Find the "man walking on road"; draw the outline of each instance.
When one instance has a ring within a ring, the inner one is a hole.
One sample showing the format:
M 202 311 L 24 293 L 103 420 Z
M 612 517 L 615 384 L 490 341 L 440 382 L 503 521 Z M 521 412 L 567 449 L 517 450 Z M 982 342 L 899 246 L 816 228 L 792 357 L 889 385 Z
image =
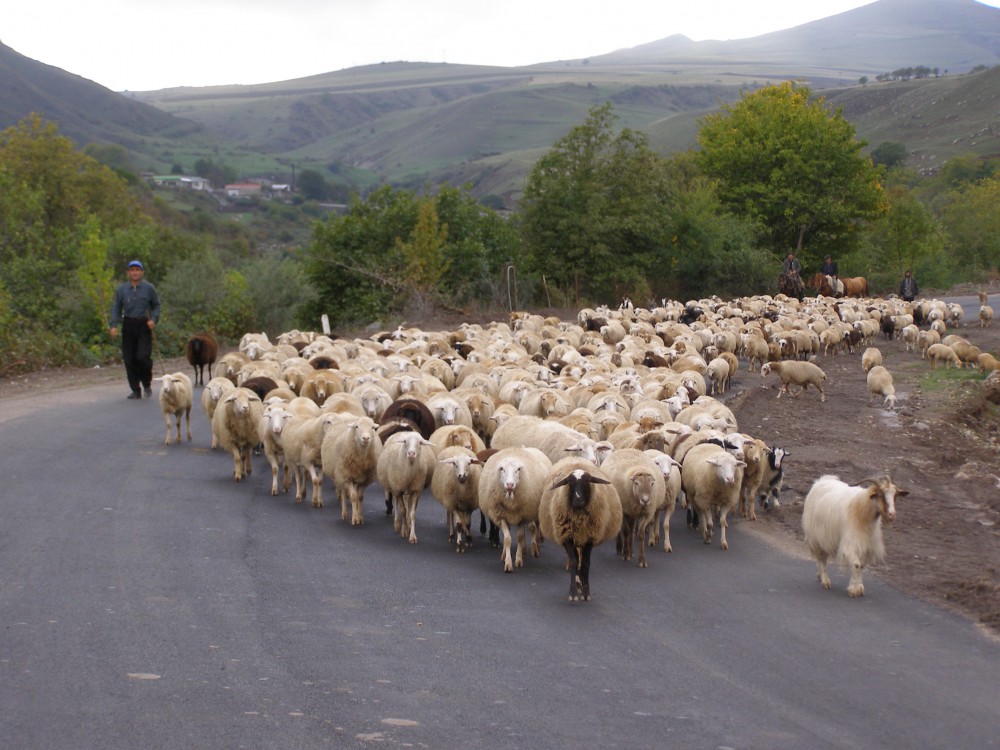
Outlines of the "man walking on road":
M 141 261 L 131 260 L 127 267 L 128 280 L 116 289 L 111 312 L 110 335 L 112 339 L 117 337 L 119 325 L 122 324 L 122 353 L 128 381 L 131 391 L 127 398 L 139 400 L 142 396 L 140 388 L 144 388 L 146 397 L 151 397 L 152 363 L 152 331 L 159 319 L 160 303 L 155 287 L 143 279 L 144 269 Z

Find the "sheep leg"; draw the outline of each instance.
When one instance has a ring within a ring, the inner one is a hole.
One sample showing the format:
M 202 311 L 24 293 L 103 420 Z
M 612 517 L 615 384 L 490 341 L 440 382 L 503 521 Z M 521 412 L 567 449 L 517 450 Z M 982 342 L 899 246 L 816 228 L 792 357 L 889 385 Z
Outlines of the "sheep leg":
M 645 545 L 644 543 L 646 530 L 649 524 L 649 519 L 647 518 L 639 521 L 637 532 L 638 544 L 638 567 L 643 568 L 649 567 L 648 566 L 645 555 Z
M 663 510 L 659 510 L 655 512 L 648 539 L 648 545 L 651 547 L 658 545 L 660 540 L 660 526 L 661 518 L 664 514 Z M 646 543 L 644 539 L 642 543 Z
M 322 481 L 323 475 L 321 471 L 317 471 L 316 465 L 310 464 L 308 467 L 310 473 L 313 489 L 311 505 L 315 508 L 324 508 L 322 498 Z
M 347 511 L 348 497 L 348 493 L 345 487 L 341 486 L 342 487 L 335 487 L 336 492 L 341 504 L 341 520 L 346 522 L 348 515 Z
M 859 597 L 864 595 L 864 586 L 862 580 L 862 564 L 859 559 L 855 558 L 851 560 L 851 576 L 848 587 L 848 593 L 850 597 Z
M 726 537 L 726 533 L 728 526 L 727 516 L 729 511 L 727 507 L 720 510 L 721 550 L 728 550 L 728 543 Z
M 176 437 L 175 442 L 180 445 L 181 439 L 181 426 L 182 416 L 180 412 L 175 414 L 176 422 Z M 188 439 L 190 442 L 190 431 L 188 427 Z
M 670 514 L 664 513 L 663 529 L 664 543 L 663 550 L 668 553 L 672 553 L 672 546 L 670 542 Z M 659 533 L 659 529 L 657 529 L 657 534 Z
M 457 519 L 455 515 L 451 510 L 446 510 L 446 526 L 448 529 L 448 542 L 456 542 L 458 532 L 457 523 Z
M 186 426 L 187 438 L 188 442 L 191 442 L 192 438 L 190 423 L 190 408 L 185 410 L 186 420 Z M 179 425 L 180 419 L 178 416 L 178 442 L 180 442 L 179 429 Z
M 231 451 L 234 462 L 234 480 L 238 482 L 242 480 L 244 475 L 243 472 L 243 463 L 241 451 L 239 447 L 233 447 Z
M 272 475 L 271 496 L 277 496 L 278 492 L 278 485 L 280 470 L 280 468 L 276 457 L 268 455 L 267 457 L 270 465 Z
M 699 513 L 699 524 L 703 539 L 704 544 L 710 544 L 714 528 L 714 523 L 711 510 L 709 509 L 704 512 Z
M 533 522 L 529 523 L 529 528 L 532 533 L 532 549 L 531 547 L 532 556 L 537 558 L 539 555 L 540 544 L 544 541 L 544 538 L 540 528 L 540 524 Z
M 164 417 L 166 425 L 165 441 L 165 445 L 171 445 L 171 419 L 169 414 L 164 413 Z
M 568 601 L 578 601 L 580 598 L 580 585 L 581 581 L 579 575 L 579 561 L 580 557 L 578 548 L 569 540 L 563 544 L 567 554 L 567 564 L 570 574 L 570 585 L 568 597 Z
M 411 492 L 406 494 L 405 499 L 407 514 L 407 523 L 409 530 L 408 540 L 410 544 L 416 544 L 418 540 L 415 530 L 415 521 L 416 511 L 419 499 L 419 491 L 417 492 Z
M 352 526 L 364 525 L 364 517 L 362 509 L 363 497 L 363 489 L 356 484 L 350 483 L 347 490 L 350 498 L 352 509 Z
M 517 544 L 514 562 L 515 567 L 523 567 L 524 563 L 525 541 L 525 528 L 523 524 L 518 526 L 517 537 Z
M 306 493 L 305 484 L 305 470 L 303 466 L 297 464 L 292 466 L 295 477 L 296 488 L 295 497 L 295 502 L 299 503 L 303 502 Z
M 288 462 L 284 461 L 282 465 L 283 471 L 283 476 L 282 489 L 283 493 L 287 493 L 290 487 L 291 481 L 291 468 Z
M 583 545 L 580 555 L 579 575 L 580 581 L 580 598 L 584 601 L 590 601 L 591 597 L 589 583 L 589 574 L 591 558 L 591 553 L 593 546 L 593 542 L 588 542 Z
M 503 538 L 501 558 L 505 574 L 513 572 L 513 566 L 510 549 L 511 545 L 511 537 L 509 523 L 505 520 L 500 520 L 500 528 Z

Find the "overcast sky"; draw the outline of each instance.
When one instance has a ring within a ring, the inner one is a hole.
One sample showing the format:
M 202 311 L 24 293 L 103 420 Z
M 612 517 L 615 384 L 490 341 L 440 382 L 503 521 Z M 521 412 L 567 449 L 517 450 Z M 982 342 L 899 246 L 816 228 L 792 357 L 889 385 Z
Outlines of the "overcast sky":
M 661 39 L 679 32 L 694 40 L 743 38 L 787 28 L 869 4 L 870 0 L 554 0 L 120 0 L 16 0 L 5 5 L 0 21 L 0 42 L 23 55 L 95 81 L 111 89 L 141 91 L 184 85 L 254 84 L 298 78 L 366 64 L 400 60 L 512 66 L 593 56 Z M 1000 0 L 986 0 L 985 4 L 1000 8 Z

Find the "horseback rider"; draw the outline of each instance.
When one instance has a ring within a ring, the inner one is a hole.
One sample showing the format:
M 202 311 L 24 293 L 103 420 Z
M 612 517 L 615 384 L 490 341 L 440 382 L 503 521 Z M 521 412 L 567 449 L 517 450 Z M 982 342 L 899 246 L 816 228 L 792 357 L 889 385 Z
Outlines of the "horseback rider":
M 801 265 L 796 256 L 795 251 L 790 251 L 786 259 L 783 264 L 783 274 L 790 283 L 796 297 L 801 298 L 804 293 L 804 284 L 801 278 Z
M 833 260 L 831 255 L 827 254 L 821 267 L 820 272 L 825 276 L 829 277 L 829 283 L 831 291 L 831 296 L 838 296 L 838 283 L 839 271 L 838 264 Z

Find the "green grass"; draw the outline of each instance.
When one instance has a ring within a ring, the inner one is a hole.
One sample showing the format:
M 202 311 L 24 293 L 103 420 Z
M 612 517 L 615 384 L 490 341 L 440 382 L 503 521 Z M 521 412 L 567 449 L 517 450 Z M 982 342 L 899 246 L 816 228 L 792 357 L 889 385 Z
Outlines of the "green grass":
M 929 393 L 940 393 L 954 391 L 961 383 L 984 380 L 984 376 L 976 369 L 955 369 L 940 365 L 935 369 L 928 370 L 920 380 L 920 388 Z

